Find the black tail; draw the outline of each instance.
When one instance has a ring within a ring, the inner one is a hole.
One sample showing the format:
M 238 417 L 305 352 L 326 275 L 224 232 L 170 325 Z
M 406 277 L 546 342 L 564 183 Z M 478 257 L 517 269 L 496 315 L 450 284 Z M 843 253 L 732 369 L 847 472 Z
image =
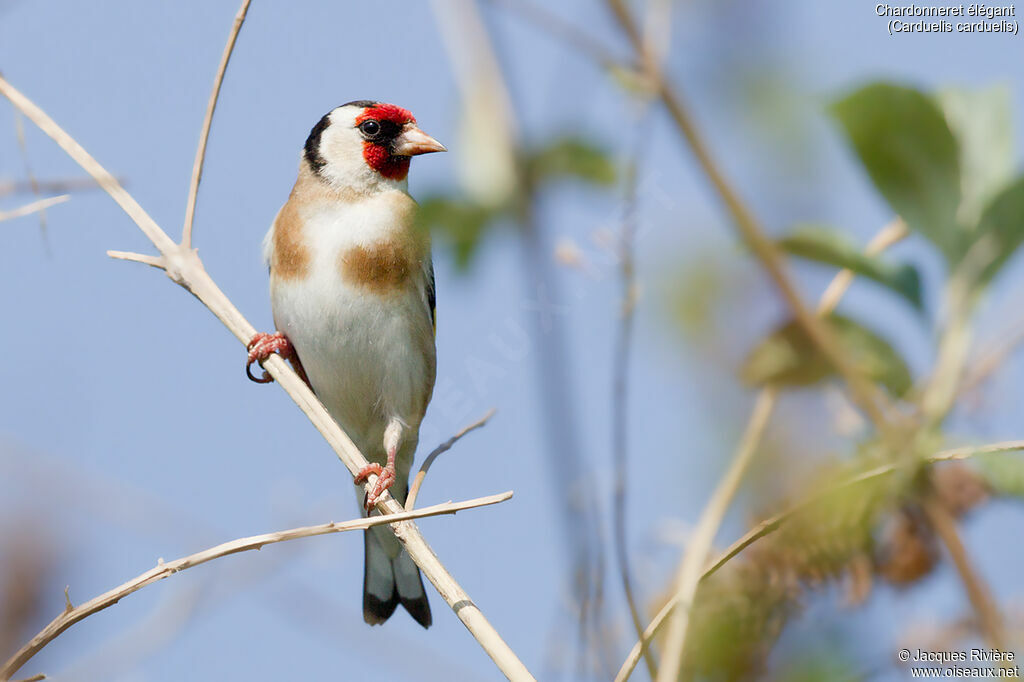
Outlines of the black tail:
M 392 560 L 372 529 L 364 532 L 364 571 L 363 604 L 364 621 L 372 625 L 382 624 L 392 615 L 399 602 L 419 624 L 426 628 L 432 624 L 432 616 L 419 569 L 411 559 L 404 549 Z

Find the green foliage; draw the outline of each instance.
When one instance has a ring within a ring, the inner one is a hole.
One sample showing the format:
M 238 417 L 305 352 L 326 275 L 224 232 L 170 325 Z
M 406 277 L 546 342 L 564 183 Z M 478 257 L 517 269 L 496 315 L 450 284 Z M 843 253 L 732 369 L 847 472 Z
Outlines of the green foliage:
M 456 266 L 461 270 L 467 269 L 483 234 L 500 215 L 500 211 L 463 200 L 436 195 L 421 202 L 417 217 L 420 226 L 427 229 L 432 233 L 441 233 L 450 245 L 454 253 Z
M 995 492 L 1001 495 L 1024 498 L 1024 457 L 1018 454 L 998 453 L 975 456 L 974 461 L 985 483 Z
M 833 373 L 834 369 L 795 320 L 786 323 L 774 331 L 750 352 L 740 370 L 741 380 L 753 385 L 774 383 L 791 386 L 803 386 L 815 384 Z M 850 318 L 833 314 L 828 317 L 828 321 L 855 369 L 884 386 L 895 396 L 902 396 L 911 387 L 911 376 L 906 364 L 900 356 L 887 342 L 872 331 Z
M 564 179 L 576 180 L 597 187 L 609 187 L 616 181 L 616 167 L 606 151 L 581 138 L 568 136 L 561 138 L 557 138 L 551 142 L 527 153 L 524 164 L 528 186 L 534 187 Z
M 878 82 L 864 87 L 834 103 L 831 110 L 843 127 L 853 147 L 879 192 L 885 196 L 893 210 L 904 218 L 910 228 L 928 238 L 943 252 L 950 267 L 956 268 L 967 289 L 984 286 L 994 278 L 1024 240 L 1024 175 L 1013 181 L 1012 134 L 1008 91 L 998 87 L 979 91 L 945 90 L 932 97 L 914 89 Z
M 910 228 L 931 240 L 943 253 L 949 262 L 955 263 L 961 255 L 964 241 L 964 230 L 956 220 L 961 197 L 960 180 L 961 174 L 958 145 L 942 112 L 934 101 L 919 91 L 886 83 L 878 83 L 866 86 L 834 103 L 831 111 L 840 123 L 878 191 L 885 197 L 895 213 L 901 216 Z
M 806 225 L 798 227 L 787 236 L 778 241 L 780 247 L 792 255 L 818 262 L 849 269 L 858 275 L 868 278 L 899 294 L 919 310 L 923 308 L 920 277 L 916 268 L 909 264 L 895 265 L 879 257 L 866 255 L 839 231 L 822 226 Z
M 976 224 L 984 207 L 1012 179 L 1013 167 L 1012 130 L 1009 91 L 1004 87 L 994 87 L 976 91 L 953 89 L 939 91 L 937 98 L 960 148 L 961 181 L 962 201 L 958 215 L 962 224 L 970 228 Z
M 560 180 L 573 180 L 600 188 L 613 184 L 616 177 L 615 166 L 609 154 L 585 140 L 571 136 L 557 138 L 535 149 L 525 152 L 519 162 L 522 171 L 518 187 L 512 199 L 505 205 L 491 206 L 453 195 L 437 195 L 421 201 L 418 217 L 420 226 L 442 236 L 453 250 L 457 267 L 464 272 L 468 268 L 482 239 L 501 222 L 517 218 L 519 205 L 533 200 L 535 193 Z
M 744 561 L 729 565 L 708 580 L 701 583 L 695 595 L 687 641 L 683 659 L 685 664 L 681 679 L 696 679 L 706 681 L 720 681 L 753 679 L 788 620 L 800 607 L 798 586 L 788 580 L 781 580 L 774 574 L 751 562 Z
M 684 659 L 688 665 L 684 679 L 717 680 L 738 680 L 759 679 L 765 658 L 789 619 L 799 612 L 811 589 L 839 580 L 850 572 L 854 563 L 871 556 L 879 523 L 907 490 L 908 480 L 892 476 L 870 478 L 851 485 L 841 485 L 858 473 L 872 469 L 877 463 L 874 453 L 867 450 L 846 466 L 831 465 L 816 478 L 811 490 L 829 491 L 790 516 L 776 531 L 748 548 L 746 553 L 700 584 L 694 603 Z M 806 679 L 830 679 L 823 676 Z M 791 679 L 805 679 L 794 675 Z
M 995 197 L 985 209 L 980 219 L 977 230 L 977 240 L 972 248 L 971 255 L 977 255 L 984 265 L 981 269 L 976 281 L 977 286 L 987 284 L 998 272 L 1014 253 L 1024 240 L 1024 175 Z

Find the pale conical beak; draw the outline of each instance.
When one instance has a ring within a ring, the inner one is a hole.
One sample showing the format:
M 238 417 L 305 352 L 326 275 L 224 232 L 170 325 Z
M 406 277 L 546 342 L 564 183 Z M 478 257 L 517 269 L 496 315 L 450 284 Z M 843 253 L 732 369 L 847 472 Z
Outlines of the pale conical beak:
M 446 147 L 436 140 L 425 133 L 417 127 L 413 126 L 405 129 L 394 141 L 393 154 L 399 156 L 411 156 L 434 152 L 447 151 Z

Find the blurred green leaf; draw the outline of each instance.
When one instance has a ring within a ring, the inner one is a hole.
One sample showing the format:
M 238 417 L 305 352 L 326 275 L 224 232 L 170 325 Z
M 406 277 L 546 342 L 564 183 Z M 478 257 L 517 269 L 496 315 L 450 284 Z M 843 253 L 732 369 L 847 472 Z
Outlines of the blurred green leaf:
M 763 669 L 764 661 L 789 619 L 799 611 L 801 591 L 797 587 L 775 573 L 751 562 L 741 561 L 727 566 L 709 580 L 702 581 L 696 593 L 691 613 L 690 633 L 685 644 L 684 667 L 680 679 L 723 682 L 727 680 L 749 680 L 757 678 L 756 671 Z M 662 632 L 662 645 L 666 643 Z
M 740 371 L 741 380 L 752 385 L 775 383 L 786 385 L 806 386 L 819 382 L 834 372 L 831 366 L 795 319 L 779 327 L 753 349 L 744 361 Z M 906 364 L 896 351 L 881 337 L 852 319 L 834 314 L 827 318 L 854 367 L 874 381 L 884 385 L 894 397 L 903 395 L 911 386 L 911 376 Z
M 655 94 L 652 89 L 650 79 L 645 77 L 637 68 L 616 63 L 607 68 L 606 72 L 613 84 L 632 96 L 643 99 L 650 98 Z
M 606 152 L 592 143 L 577 137 L 563 137 L 555 140 L 529 153 L 525 160 L 525 165 L 527 180 L 533 187 L 562 179 L 574 179 L 598 186 L 610 186 L 615 182 L 616 176 L 615 164 Z
M 952 132 L 959 143 L 960 153 L 962 199 L 958 214 L 961 224 L 972 228 L 976 225 L 984 207 L 1012 179 L 1013 169 L 1012 120 L 1009 89 L 1001 85 L 980 90 L 949 89 L 939 92 L 937 98 Z
M 955 216 L 961 200 L 959 153 L 957 143 L 943 114 L 931 99 L 917 90 L 884 83 L 876 83 L 864 87 L 833 104 L 831 110 L 844 129 L 857 154 L 875 185 L 894 211 L 903 218 L 909 227 L 925 236 L 939 248 L 949 262 L 955 263 L 962 254 L 964 234 Z
M 440 233 L 448 240 L 453 249 L 456 265 L 459 269 L 464 270 L 468 267 L 482 237 L 490 225 L 500 217 L 500 210 L 481 206 L 468 201 L 439 196 L 428 198 L 420 203 L 417 219 L 420 226 L 435 234 Z
M 982 454 L 973 458 L 980 474 L 988 486 L 999 495 L 1010 496 L 1024 498 L 1024 457 L 1018 454 L 1003 453 Z
M 976 281 L 979 286 L 989 282 L 1007 262 L 1024 240 L 1024 176 L 1021 176 L 1008 187 L 998 194 L 985 209 L 979 221 L 977 232 L 978 236 L 976 243 L 972 246 L 970 260 L 982 264 L 981 271 Z
M 872 280 L 894 291 L 906 299 L 919 311 L 923 308 L 920 277 L 916 268 L 910 264 L 895 265 L 875 256 L 868 256 L 837 230 L 815 225 L 802 225 L 778 241 L 779 246 L 788 253 L 798 257 L 843 268 L 847 268 L 857 274 Z
M 716 253 L 705 250 L 696 257 L 688 260 L 682 267 L 673 266 L 673 276 L 679 279 L 674 283 L 671 301 L 674 315 L 685 335 L 693 340 L 714 336 L 714 323 L 717 315 L 725 306 L 725 299 L 729 286 L 734 284 L 731 274 Z

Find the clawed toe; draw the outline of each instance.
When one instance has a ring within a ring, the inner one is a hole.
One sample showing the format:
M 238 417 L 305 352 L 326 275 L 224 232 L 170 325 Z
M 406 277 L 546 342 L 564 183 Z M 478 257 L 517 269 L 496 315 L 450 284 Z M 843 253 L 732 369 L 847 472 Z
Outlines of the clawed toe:
M 268 383 L 274 380 L 265 370 L 260 378 L 256 376 L 251 371 L 252 364 L 258 362 L 262 368 L 263 362 L 273 354 L 276 353 L 287 359 L 292 359 L 294 355 L 294 349 L 285 335 L 279 331 L 271 334 L 261 332 L 256 334 L 247 346 L 248 353 L 246 367 L 246 373 L 249 379 L 257 383 Z
M 383 493 L 393 485 L 396 477 L 396 472 L 393 466 L 387 466 L 383 467 L 375 463 L 371 463 L 364 467 L 354 479 L 356 484 L 364 482 L 372 472 L 378 477 L 373 489 L 367 493 L 364 499 L 364 506 L 367 511 L 371 510 Z

